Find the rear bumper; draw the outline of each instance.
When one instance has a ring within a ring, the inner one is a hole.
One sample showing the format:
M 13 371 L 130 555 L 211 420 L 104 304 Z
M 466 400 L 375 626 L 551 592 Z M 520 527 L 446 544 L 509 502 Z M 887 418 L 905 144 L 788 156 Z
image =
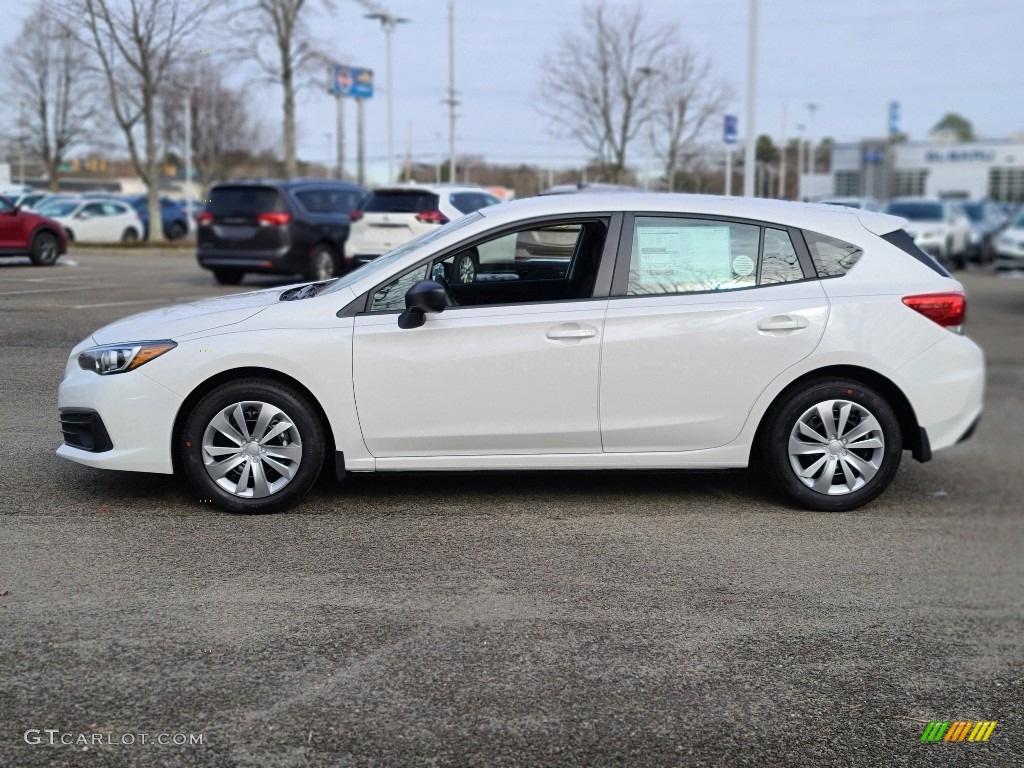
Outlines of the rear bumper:
M 914 410 L 919 426 L 926 432 L 931 451 L 938 451 L 956 444 L 967 437 L 980 418 L 983 408 L 985 373 L 984 357 L 980 348 L 967 337 L 950 333 L 947 337 L 899 369 L 897 383 L 908 398 Z
M 198 264 L 205 269 L 225 268 L 242 269 L 246 271 L 289 274 L 302 271 L 306 266 L 308 255 L 304 249 L 289 246 L 278 249 L 265 251 L 217 249 L 199 246 L 196 253 Z

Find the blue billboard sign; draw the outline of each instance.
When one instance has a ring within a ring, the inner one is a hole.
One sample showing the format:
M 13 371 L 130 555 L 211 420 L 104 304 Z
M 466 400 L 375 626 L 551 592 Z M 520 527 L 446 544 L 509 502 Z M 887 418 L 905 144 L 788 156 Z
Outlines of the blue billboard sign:
M 899 121 L 900 105 L 898 101 L 892 100 L 889 105 L 889 132 L 892 137 L 899 133 Z
M 373 71 L 369 69 L 351 67 L 335 63 L 333 67 L 329 92 L 336 96 L 345 96 L 360 99 L 367 99 L 372 98 L 374 89 L 373 84 Z
M 727 144 L 735 144 L 738 140 L 738 120 L 736 115 L 724 115 L 723 130 L 723 142 Z

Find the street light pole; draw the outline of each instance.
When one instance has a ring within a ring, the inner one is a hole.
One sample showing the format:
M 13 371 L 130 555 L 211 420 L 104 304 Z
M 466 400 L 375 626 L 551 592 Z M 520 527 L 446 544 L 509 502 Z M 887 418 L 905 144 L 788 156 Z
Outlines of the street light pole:
M 386 71 L 387 105 L 388 178 L 386 183 L 392 183 L 394 179 L 394 146 L 393 123 L 393 98 L 391 36 L 399 23 L 407 23 L 410 19 L 403 18 L 386 11 L 380 11 L 364 15 L 367 18 L 380 21 L 383 30 L 385 34 L 386 46 Z
M 456 107 L 459 103 L 456 98 L 455 83 L 455 52 L 454 3 L 450 0 L 448 4 L 449 59 L 449 80 L 448 97 L 446 101 L 449 108 L 449 182 L 455 183 L 457 165 L 456 156 Z
M 755 145 L 755 132 L 757 53 L 758 0 L 750 0 L 750 12 L 748 36 L 748 66 L 747 70 L 746 129 L 744 167 L 744 197 L 754 197 Z

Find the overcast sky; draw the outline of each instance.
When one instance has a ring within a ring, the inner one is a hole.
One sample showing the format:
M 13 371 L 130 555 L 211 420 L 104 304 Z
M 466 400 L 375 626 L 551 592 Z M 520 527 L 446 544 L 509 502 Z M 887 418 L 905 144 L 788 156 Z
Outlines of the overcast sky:
M 914 139 L 922 139 L 947 110 L 965 114 L 981 137 L 1001 138 L 1024 129 L 1024 0 L 760 0 L 757 131 L 781 137 L 783 106 L 788 105 L 789 136 L 794 136 L 796 123 L 807 123 L 807 102 L 818 103 L 811 132 L 843 141 L 885 134 L 889 100 L 901 102 L 901 128 Z M 586 155 L 571 141 L 548 138 L 553 125 L 537 111 L 542 59 L 556 49 L 563 33 L 579 28 L 584 5 L 580 0 L 456 0 L 456 84 L 461 101 L 457 149 L 498 162 L 533 162 L 563 166 L 580 162 Z M 442 103 L 447 85 L 447 28 L 445 0 L 379 0 L 394 13 L 411 19 L 394 33 L 395 153 L 404 156 L 411 126 L 414 158 L 426 161 L 447 150 L 447 112 Z M 737 98 L 730 111 L 740 116 L 740 135 L 745 131 L 746 55 L 749 0 L 646 0 L 643 4 L 650 24 L 677 24 L 682 41 L 712 58 L 717 73 L 733 86 Z M 350 0 L 335 0 L 335 12 L 316 11 L 316 32 L 340 61 L 376 70 L 378 94 L 367 106 L 367 153 L 377 174 L 386 151 L 385 42 L 378 23 L 362 18 L 362 9 Z M 333 162 L 334 103 L 322 88 L 301 93 L 298 112 L 300 158 Z M 279 92 L 264 85 L 252 85 L 252 99 L 274 136 L 279 134 Z M 355 109 L 348 109 L 348 159 L 354 169 Z M 646 167 L 650 151 L 640 143 L 631 151 L 631 164 Z M 0 31 L 0 43 L 16 39 L 20 24 L 7 23 Z M 21 3 L 5 3 L 5 9 L 19 21 L 29 12 Z M 196 43 L 196 49 L 216 46 L 216 29 Z M 634 1 L 606 0 L 610 7 L 635 7 Z

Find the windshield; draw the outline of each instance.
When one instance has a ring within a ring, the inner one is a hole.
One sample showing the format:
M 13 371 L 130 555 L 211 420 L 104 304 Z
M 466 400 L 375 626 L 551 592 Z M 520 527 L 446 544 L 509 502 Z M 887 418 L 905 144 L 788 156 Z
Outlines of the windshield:
M 69 215 L 78 207 L 79 203 L 73 201 L 71 202 L 54 202 L 48 203 L 39 208 L 37 212 L 43 215 L 61 217 Z
M 943 207 L 941 203 L 919 202 L 891 202 L 886 208 L 885 212 L 894 215 L 902 217 L 912 221 L 941 221 L 943 217 Z
M 984 213 L 984 208 L 982 204 L 978 202 L 970 202 L 961 204 L 963 209 L 971 221 L 974 223 L 982 222 L 985 218 Z
M 384 271 L 397 261 L 407 254 L 420 248 L 483 217 L 481 213 L 475 212 L 461 217 L 455 220 L 423 234 L 382 255 L 336 280 L 323 294 L 330 293 L 351 285 L 374 273 Z

